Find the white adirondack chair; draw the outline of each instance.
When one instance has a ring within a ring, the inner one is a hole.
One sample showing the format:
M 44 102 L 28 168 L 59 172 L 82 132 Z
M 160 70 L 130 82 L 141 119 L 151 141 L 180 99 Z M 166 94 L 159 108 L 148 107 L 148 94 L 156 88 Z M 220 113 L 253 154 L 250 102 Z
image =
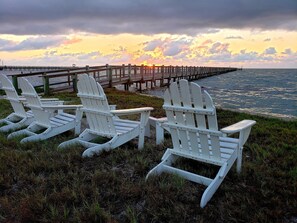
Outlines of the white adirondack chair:
M 85 74 L 84 75 L 80 75 L 78 83 L 78 95 L 80 98 L 83 106 L 82 111 L 85 112 L 89 128 L 86 128 L 79 136 L 79 137 L 63 143 L 59 145 L 59 148 L 64 148 L 74 144 L 79 144 L 86 148 L 82 156 L 91 156 L 99 153 L 104 150 L 107 151 L 115 148 L 137 137 L 139 138 L 138 145 L 139 150 L 143 147 L 144 141 L 145 126 L 148 120 L 150 112 L 154 108 L 146 107 L 131 109 L 111 110 L 104 92 L 100 84 L 96 82 L 94 78 Z M 121 119 L 117 116 L 127 115 L 131 115 L 134 114 L 141 114 L 140 121 L 133 121 L 125 119 Z M 101 144 L 90 142 L 98 136 L 110 138 L 108 142 Z
M 166 90 L 164 97 L 164 103 L 163 107 L 166 111 L 167 121 L 162 124 L 164 128 L 168 129 L 172 137 L 173 148 L 168 148 L 162 158 L 162 161 L 147 174 L 146 179 L 152 175 L 157 175 L 163 172 L 167 172 L 177 174 L 186 179 L 207 186 L 203 194 L 200 205 L 203 208 L 211 198 L 225 177 L 237 158 L 237 171 L 240 172 L 242 159 L 242 152 L 243 146 L 249 135 L 251 128 L 256 122 L 252 120 L 244 120 L 228 127 L 222 129 L 218 132 L 218 127 L 215 107 L 209 94 L 201 89 L 199 85 L 195 83 L 190 83 L 186 80 L 180 80 L 179 83 L 175 82 L 170 85 L 169 89 Z M 170 166 L 179 157 L 186 158 L 209 164 L 220 166 L 220 169 L 214 179 L 209 178 Z M 239 132 L 239 138 L 231 138 L 226 135 L 231 134 Z
M 7 96 L 7 100 L 9 100 L 14 112 L 9 115 L 5 118 L 0 120 L 0 124 L 5 124 L 7 125 L 0 127 L 0 132 L 6 132 L 8 131 L 17 129 L 28 126 L 33 120 L 33 115 L 32 111 L 30 111 L 26 112 L 24 106 L 10 80 L 4 75 L 0 75 L 0 80 L 2 84 L 2 88 L 5 92 Z
M 24 107 L 25 99 L 24 97 L 18 95 L 13 85 L 7 76 L 1 74 L 0 77 L 0 81 L 2 85 L 2 89 L 5 91 L 6 95 L 6 99 L 9 100 L 11 105 L 13 109 L 13 113 L 12 113 L 5 118 L 0 120 L 0 124 L 5 124 L 4 126 L 0 127 L 0 132 L 6 132 L 14 130 L 21 128 L 26 127 L 34 120 L 32 110 L 26 111 Z M 63 101 L 59 101 L 55 98 L 50 98 L 52 99 L 42 99 L 43 104 L 44 103 L 57 104 L 63 104 Z
M 12 138 L 19 135 L 29 135 L 22 139 L 21 143 L 32 141 L 44 140 L 62 133 L 75 128 L 75 134 L 79 134 L 81 124 L 82 112 L 80 111 L 81 105 L 66 105 L 44 104 L 42 103 L 40 98 L 33 87 L 26 78 L 20 78 L 19 81 L 20 87 L 22 91 L 22 95 L 26 98 L 26 102 L 27 106 L 31 109 L 34 115 L 34 121 L 25 129 L 14 132 L 8 135 L 8 139 Z M 69 110 L 75 110 L 77 115 L 74 115 L 64 112 L 65 109 Z M 54 114 L 53 112 L 58 110 L 59 112 Z

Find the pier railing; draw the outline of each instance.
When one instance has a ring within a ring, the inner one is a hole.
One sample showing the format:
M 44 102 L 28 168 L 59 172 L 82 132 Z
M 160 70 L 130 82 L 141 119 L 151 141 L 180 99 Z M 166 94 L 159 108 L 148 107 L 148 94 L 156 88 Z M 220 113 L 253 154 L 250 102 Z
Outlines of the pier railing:
M 172 81 L 179 79 L 183 79 L 194 80 L 202 78 L 220 74 L 237 70 L 237 68 L 227 67 L 212 67 L 190 66 L 158 66 L 152 65 L 152 66 L 124 64 L 122 65 L 107 65 L 101 66 L 96 66 L 92 67 L 88 66 L 81 68 L 73 68 L 58 70 L 24 73 L 11 75 L 15 88 L 18 89 L 18 77 L 34 77 L 42 78 L 44 84 L 34 87 L 43 87 L 45 95 L 47 95 L 54 91 L 59 91 L 68 89 L 72 89 L 73 91 L 77 91 L 77 83 L 80 74 L 86 73 L 93 76 L 103 87 L 112 87 L 118 85 L 124 85 L 125 90 L 128 90 L 130 85 L 135 84 L 140 91 L 144 88 L 152 88 L 156 86 L 162 86 L 167 85 Z

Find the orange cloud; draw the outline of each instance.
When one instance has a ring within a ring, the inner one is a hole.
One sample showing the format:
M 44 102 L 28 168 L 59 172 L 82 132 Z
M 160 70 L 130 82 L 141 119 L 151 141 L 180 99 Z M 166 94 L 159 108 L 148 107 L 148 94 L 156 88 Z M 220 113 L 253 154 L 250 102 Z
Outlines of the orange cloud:
M 71 38 L 73 39 L 68 39 L 62 43 L 65 45 L 69 45 L 77 43 L 82 41 L 82 39 L 78 38 Z

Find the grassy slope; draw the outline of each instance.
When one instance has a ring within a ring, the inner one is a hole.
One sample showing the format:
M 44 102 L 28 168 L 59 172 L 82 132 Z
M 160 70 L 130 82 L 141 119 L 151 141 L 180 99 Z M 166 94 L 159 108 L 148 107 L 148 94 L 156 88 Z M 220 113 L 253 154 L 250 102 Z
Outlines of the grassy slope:
M 57 150 L 58 144 L 72 137 L 72 133 L 66 133 L 49 141 L 22 145 L 16 140 L 6 140 L 6 135 L 0 133 L 0 222 L 290 222 L 297 218 L 297 200 L 297 167 L 296 163 L 297 151 L 297 121 L 285 121 L 220 110 L 218 112 L 219 125 L 223 127 L 243 119 L 253 119 L 257 121 L 257 125 L 253 127 L 251 135 L 245 147 L 242 173 L 237 175 L 234 166 L 212 199 L 204 209 L 199 208 L 200 200 L 204 187 L 184 180 L 176 176 L 164 174 L 158 177 L 152 177 L 148 182 L 144 181 L 147 172 L 158 163 L 165 149 L 171 144 L 169 135 L 164 145 L 155 146 L 153 138 L 147 141 L 144 150 L 137 151 L 137 141 L 132 141 L 111 152 L 105 153 L 93 158 L 83 159 L 81 155 L 83 149 L 78 147 L 64 150 Z M 119 108 L 127 108 L 145 106 L 151 106 L 156 108 L 152 115 L 162 117 L 164 114 L 161 108 L 162 100 L 156 98 L 142 96 L 130 93 L 108 90 L 107 94 L 111 104 L 117 104 Z M 212 175 L 215 169 L 192 162 L 186 162 L 182 160 L 177 164 L 186 168 Z M 10 105 L 4 100 L 0 100 L 0 118 L 10 112 Z M 74 100 L 79 103 L 74 94 L 58 95 L 65 100 Z

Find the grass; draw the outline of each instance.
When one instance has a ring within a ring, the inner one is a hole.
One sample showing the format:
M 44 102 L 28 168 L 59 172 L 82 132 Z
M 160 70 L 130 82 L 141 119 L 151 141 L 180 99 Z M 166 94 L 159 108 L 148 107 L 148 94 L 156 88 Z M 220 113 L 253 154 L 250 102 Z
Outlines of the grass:
M 137 150 L 137 141 L 132 141 L 110 152 L 105 152 L 99 156 L 91 158 L 81 158 L 83 150 L 80 146 L 62 150 L 57 149 L 58 144 L 72 137 L 72 133 L 68 132 L 51 140 L 21 145 L 18 140 L 7 140 L 5 134 L 0 134 L 0 222 L 297 222 L 297 121 L 287 121 L 222 110 L 218 110 L 219 126 L 223 127 L 244 119 L 252 119 L 258 122 L 253 128 L 250 137 L 244 148 L 242 173 L 238 175 L 233 167 L 207 206 L 203 209 L 199 208 L 200 199 L 205 187 L 182 179 L 177 176 L 165 174 L 151 178 L 145 183 L 145 177 L 149 170 L 159 162 L 166 148 L 171 146 L 171 141 L 169 135 L 163 145 L 156 146 L 153 138 L 146 141 L 145 148 L 141 151 Z M 107 94 L 110 104 L 117 104 L 117 108 L 127 108 L 145 106 L 151 106 L 156 108 L 152 115 L 160 118 L 165 114 L 161 108 L 163 101 L 157 98 L 148 97 L 127 92 L 120 92 L 108 89 Z M 182 160 L 176 164 L 188 169 L 204 172 L 212 176 L 215 171 L 212 167 Z M 0 118 L 12 112 L 10 106 L 3 98 L 0 102 Z M 70 93 L 54 95 L 68 102 L 80 103 L 75 95 Z

